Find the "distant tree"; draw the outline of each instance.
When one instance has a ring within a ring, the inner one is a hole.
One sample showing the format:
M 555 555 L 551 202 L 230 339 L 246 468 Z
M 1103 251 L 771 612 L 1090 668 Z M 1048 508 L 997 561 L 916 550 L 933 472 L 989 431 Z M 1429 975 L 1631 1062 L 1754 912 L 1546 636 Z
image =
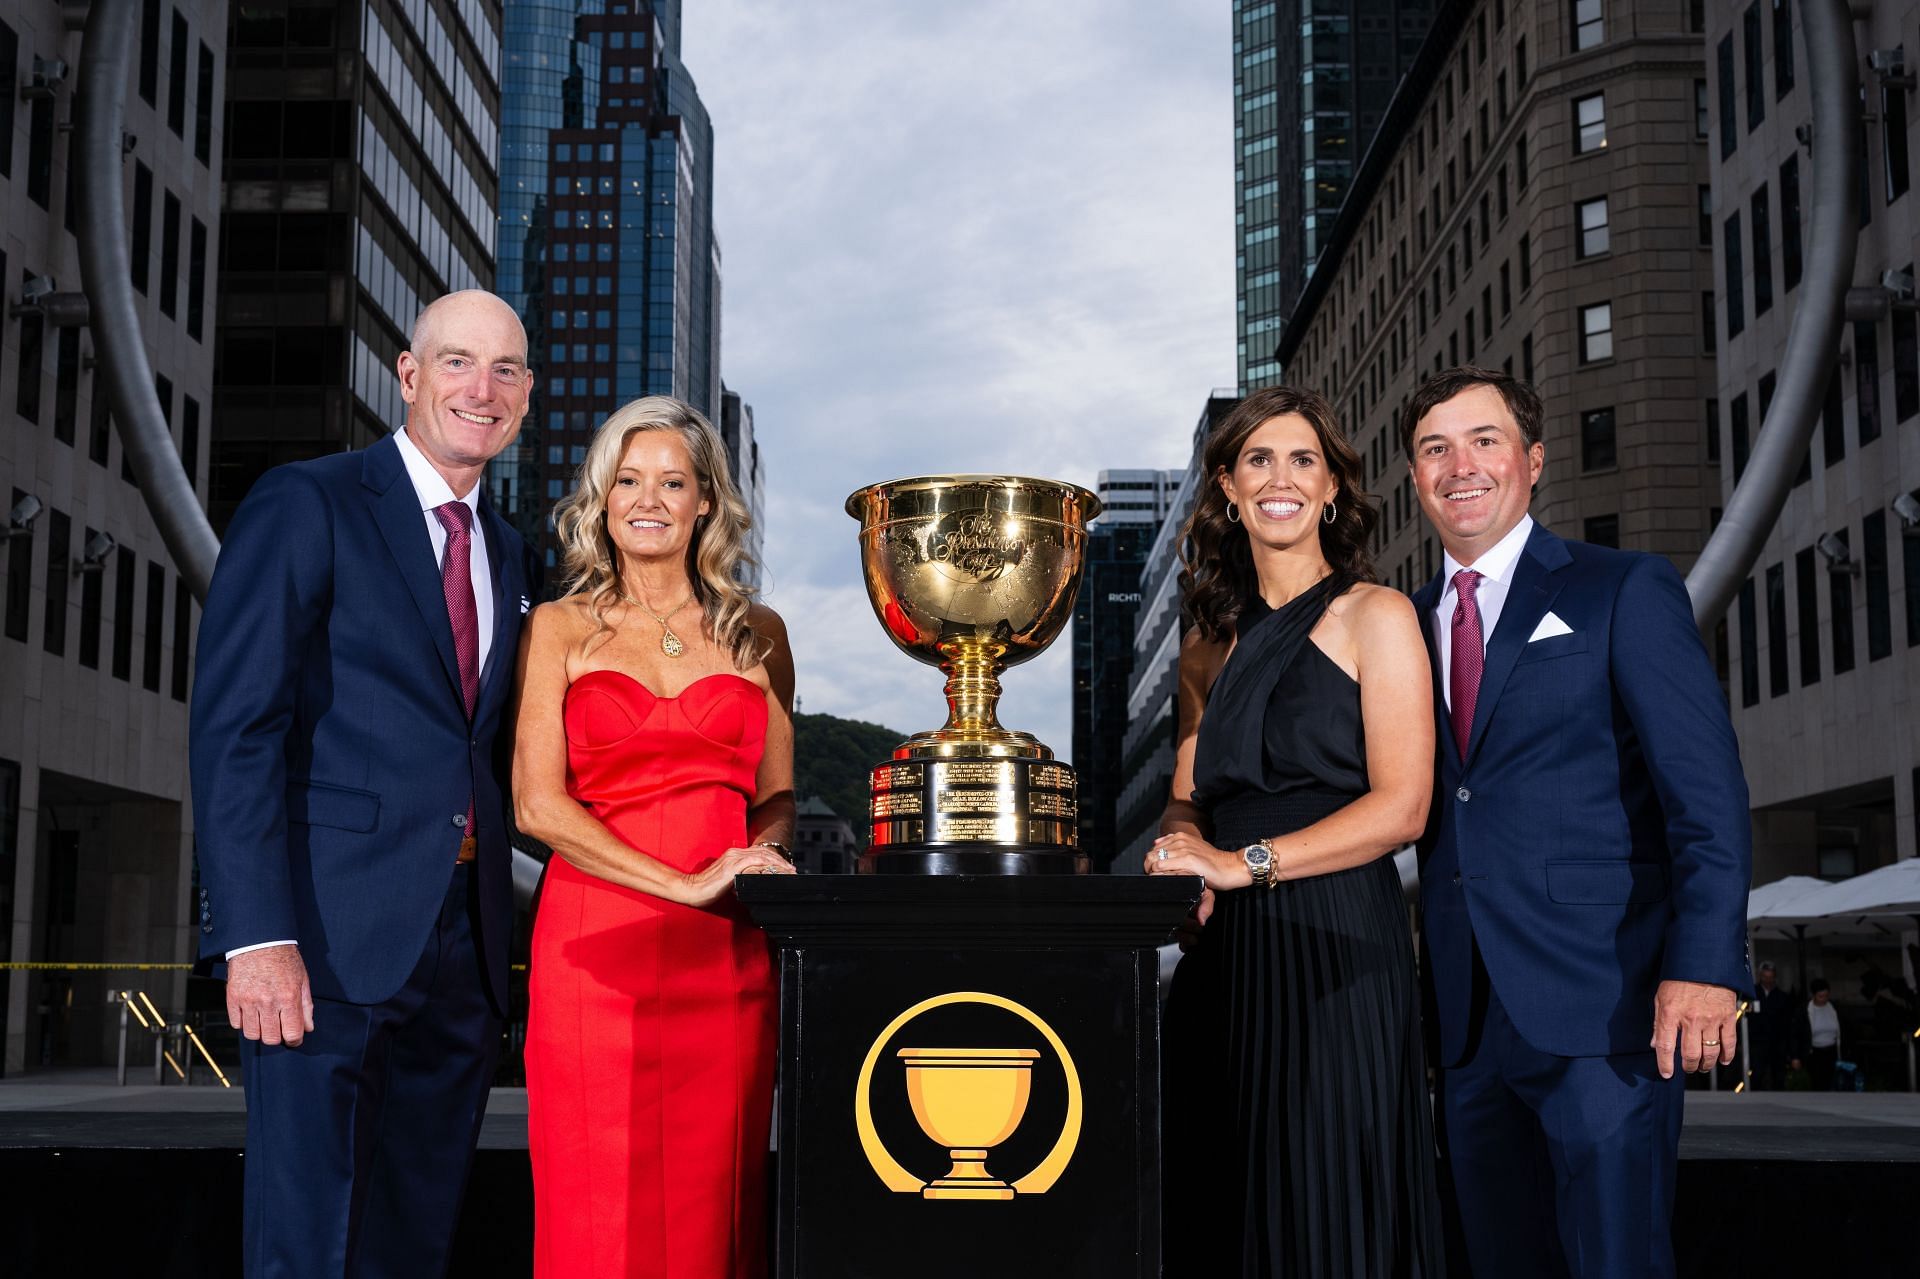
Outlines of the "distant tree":
M 865 848 L 868 835 L 869 774 L 872 767 L 888 758 L 894 748 L 909 735 L 877 724 L 822 714 L 799 713 L 794 716 L 796 797 L 818 796 L 851 824 L 860 847 Z

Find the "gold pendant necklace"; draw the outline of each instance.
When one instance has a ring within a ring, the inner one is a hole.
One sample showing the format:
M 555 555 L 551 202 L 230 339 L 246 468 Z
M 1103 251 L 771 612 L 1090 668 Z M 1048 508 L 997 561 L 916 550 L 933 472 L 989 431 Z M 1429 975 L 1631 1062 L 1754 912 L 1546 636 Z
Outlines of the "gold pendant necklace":
M 646 613 L 662 627 L 661 650 L 667 658 L 676 659 L 682 656 L 686 649 L 684 642 L 677 636 L 668 624 L 668 620 L 694 599 L 692 594 L 664 615 L 656 613 L 620 590 L 620 598 L 628 604 Z

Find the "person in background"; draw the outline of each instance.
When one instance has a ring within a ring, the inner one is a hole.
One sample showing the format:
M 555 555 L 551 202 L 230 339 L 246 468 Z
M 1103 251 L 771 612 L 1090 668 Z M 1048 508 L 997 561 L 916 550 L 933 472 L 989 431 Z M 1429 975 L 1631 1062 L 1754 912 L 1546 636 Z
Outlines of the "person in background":
M 1784 1087 L 1785 1075 L 1793 1061 L 1798 1019 L 1801 1011 L 1798 999 L 1793 993 L 1778 985 L 1775 964 L 1764 961 L 1758 968 L 1756 985 L 1748 1013 L 1752 1069 L 1751 1086 L 1758 1090 L 1778 1090 Z
M 1816 1091 L 1830 1091 L 1833 1087 L 1841 1040 L 1841 1028 L 1837 1009 L 1831 1002 L 1830 984 L 1824 979 L 1816 979 L 1810 983 L 1810 998 L 1805 1007 L 1805 1013 L 1808 1045 L 1805 1060 L 1812 1088 Z

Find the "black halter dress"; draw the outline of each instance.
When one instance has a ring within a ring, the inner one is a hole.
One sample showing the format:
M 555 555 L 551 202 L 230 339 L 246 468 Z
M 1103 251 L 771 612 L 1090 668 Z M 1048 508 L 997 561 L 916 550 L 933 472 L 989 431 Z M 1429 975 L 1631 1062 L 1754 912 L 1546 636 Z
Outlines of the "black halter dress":
M 1391 856 L 1348 870 L 1219 894 L 1214 914 L 1175 975 L 1167 1009 L 1165 1275 L 1209 1277 L 1438 1276 L 1444 1263 L 1416 972 L 1407 907 Z M 1359 685 L 1307 637 L 1331 602 L 1352 583 L 1329 577 L 1275 612 L 1255 597 L 1237 620 L 1238 642 L 1209 695 L 1195 751 L 1195 800 L 1211 819 L 1213 844 L 1226 850 L 1305 828 L 1353 802 L 1369 789 Z

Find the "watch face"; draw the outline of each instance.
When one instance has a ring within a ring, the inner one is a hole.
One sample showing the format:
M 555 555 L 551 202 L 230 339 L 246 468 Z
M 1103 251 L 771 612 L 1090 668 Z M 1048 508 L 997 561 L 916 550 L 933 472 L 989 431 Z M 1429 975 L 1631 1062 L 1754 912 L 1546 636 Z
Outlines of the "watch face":
M 1271 849 L 1266 846 L 1257 844 L 1249 846 L 1243 850 L 1243 857 L 1248 866 L 1265 866 L 1270 864 L 1272 854 Z

